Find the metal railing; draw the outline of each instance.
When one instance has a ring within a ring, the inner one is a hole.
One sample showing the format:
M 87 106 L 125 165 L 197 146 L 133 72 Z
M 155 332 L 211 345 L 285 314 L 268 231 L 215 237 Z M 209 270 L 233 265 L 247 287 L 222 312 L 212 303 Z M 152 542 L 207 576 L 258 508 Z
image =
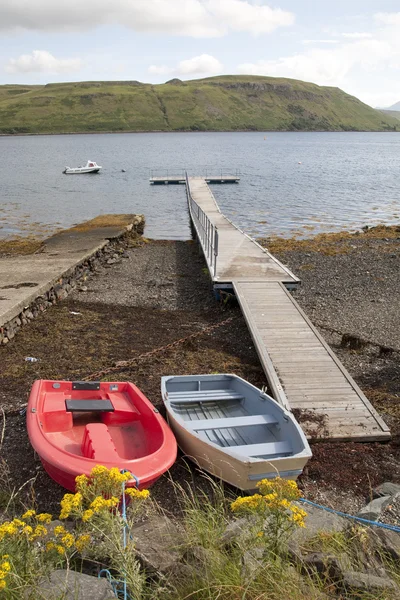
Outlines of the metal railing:
M 216 278 L 218 250 L 218 228 L 212 224 L 210 220 L 204 211 L 200 207 L 193 198 L 191 194 L 187 172 L 185 172 L 186 186 L 186 192 L 188 203 L 190 216 L 198 236 L 199 241 L 204 253 L 210 272 Z

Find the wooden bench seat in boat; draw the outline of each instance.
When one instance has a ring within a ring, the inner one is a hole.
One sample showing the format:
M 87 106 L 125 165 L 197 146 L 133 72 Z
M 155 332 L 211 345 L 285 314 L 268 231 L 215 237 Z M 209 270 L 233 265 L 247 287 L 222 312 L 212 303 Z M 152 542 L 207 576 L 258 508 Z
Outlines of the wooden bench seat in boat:
M 290 444 L 287 442 L 281 441 L 283 442 L 273 442 L 257 444 L 240 445 L 236 446 L 225 447 L 225 451 L 227 449 L 239 455 L 252 457 L 263 456 L 274 456 L 279 455 L 292 454 L 293 450 Z
M 206 402 L 210 402 L 229 401 L 233 400 L 240 401 L 244 399 L 243 395 L 232 390 L 215 390 L 199 391 L 193 390 L 195 391 L 175 392 L 170 392 L 168 395 L 168 400 L 172 403 L 176 404 Z
M 102 423 L 92 423 L 85 426 L 81 447 L 82 455 L 88 458 L 109 463 L 115 458 L 116 462 L 116 466 L 120 462 L 120 458 L 117 452 L 107 426 Z
M 241 416 L 225 418 L 214 418 L 189 421 L 184 421 L 187 427 L 195 431 L 199 431 L 213 429 L 222 429 L 236 427 L 240 427 L 258 425 L 276 425 L 278 422 L 276 418 L 271 415 L 264 414 L 262 415 L 257 415 Z

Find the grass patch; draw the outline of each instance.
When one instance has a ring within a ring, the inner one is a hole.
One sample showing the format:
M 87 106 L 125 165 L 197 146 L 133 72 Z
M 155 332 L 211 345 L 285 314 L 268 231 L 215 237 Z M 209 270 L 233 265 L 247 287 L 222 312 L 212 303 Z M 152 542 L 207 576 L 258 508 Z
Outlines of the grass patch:
M 28 255 L 40 252 L 44 247 L 43 241 L 30 237 L 18 237 L 8 240 L 0 240 L 0 257 L 23 255 Z
M 114 580 L 125 581 L 131 600 L 299 600 L 323 600 L 329 598 L 357 598 L 361 600 L 395 600 L 397 591 L 383 591 L 378 594 L 360 593 L 348 595 L 337 576 L 328 567 L 326 572 L 318 572 L 304 563 L 294 566 L 289 559 L 285 541 L 277 552 L 273 551 L 267 533 L 283 532 L 274 525 L 292 522 L 291 527 L 296 528 L 291 502 L 298 494 L 296 483 L 279 479 L 261 482 L 259 493 L 246 497 L 226 496 L 223 487 L 207 477 L 209 493 L 199 495 L 193 490 L 173 483 L 173 492 L 182 509 L 182 519 L 168 525 L 173 534 L 165 534 L 159 542 L 165 552 L 173 553 L 177 561 L 173 567 L 149 577 L 138 560 L 135 543 L 135 525 L 146 524 L 150 526 L 165 515 L 146 490 L 140 491 L 129 486 L 130 474 L 121 474 L 118 470 L 95 466 L 90 477 L 78 476 L 76 494 L 64 494 L 57 515 L 36 512 L 35 507 L 26 509 L 17 516 L 5 514 L 0 529 L 0 590 L 4 600 L 18 600 L 23 597 L 37 597 L 40 593 L 39 579 L 55 569 L 69 569 L 91 573 L 93 568 L 108 568 Z M 400 580 L 398 566 L 379 550 L 371 530 L 356 526 L 342 532 L 319 532 L 308 542 L 306 551 L 325 553 L 328 561 L 334 557 L 346 564 L 348 569 L 361 570 L 369 560 L 372 568 L 383 568 L 395 583 Z M 129 498 L 125 522 L 120 513 L 119 504 L 124 488 Z M 133 533 L 133 538 L 122 535 L 125 524 Z M 238 507 L 248 515 L 237 520 Z M 227 532 L 236 528 L 234 535 L 226 536 Z M 62 525 L 51 521 L 55 518 L 61 519 Z
M 92 219 L 81 224 L 77 225 L 66 231 L 76 231 L 83 232 L 105 227 L 125 227 L 133 223 L 133 222 L 137 217 L 137 215 L 131 214 L 103 214 L 105 215 L 100 215 Z
M 345 231 L 341 232 L 322 233 L 308 239 L 284 238 L 276 237 L 264 238 L 258 239 L 259 243 L 273 253 L 294 252 L 309 252 L 320 253 L 327 256 L 331 256 L 358 251 L 357 241 L 374 240 L 398 239 L 400 235 L 400 226 L 393 226 L 377 225 L 379 226 L 364 229 L 361 234 L 359 231 L 354 233 Z M 306 264 L 302 267 L 306 269 Z M 308 264 L 307 268 L 312 268 Z

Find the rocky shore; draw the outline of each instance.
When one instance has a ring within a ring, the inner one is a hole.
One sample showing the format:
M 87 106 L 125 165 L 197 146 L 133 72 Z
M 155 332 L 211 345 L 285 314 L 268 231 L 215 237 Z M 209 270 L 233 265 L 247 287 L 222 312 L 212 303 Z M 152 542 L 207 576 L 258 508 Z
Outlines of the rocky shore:
M 157 242 L 144 240 L 134 246 L 114 247 L 111 255 L 84 275 L 66 299 L 42 312 L 9 343 L 0 349 L 0 399 L 6 415 L 6 422 L 2 453 L 8 464 L 11 479 L 17 489 L 34 474 L 37 500 L 44 510 L 50 510 L 60 497 L 62 491 L 46 477 L 27 440 L 24 419 L 17 411 L 25 405 L 32 382 L 37 378 L 80 379 L 125 359 L 138 358 L 129 368 L 113 374 L 113 378 L 133 380 L 160 409 L 160 375 L 202 372 L 235 372 L 261 387 L 266 382 L 246 326 L 235 302 L 220 303 L 214 298 L 202 258 L 193 242 Z M 313 457 L 299 482 L 306 498 L 355 514 L 370 500 L 371 488 L 386 481 L 400 483 L 400 413 L 398 408 L 400 393 L 399 341 L 396 317 L 400 309 L 399 279 L 400 234 L 394 227 L 374 232 L 314 239 L 309 242 L 269 242 L 270 249 L 303 279 L 296 298 L 391 428 L 394 437 L 389 444 L 337 443 L 322 442 L 313 444 Z M 180 458 L 171 471 L 172 479 L 182 482 L 192 481 L 195 486 L 205 487 L 204 480 Z M 226 319 L 227 314 L 235 316 L 234 323 L 201 336 L 194 341 L 185 342 L 185 336 Z M 168 492 L 170 482 L 166 477 L 155 486 L 154 494 L 172 513 L 176 512 Z M 159 348 L 151 360 L 141 358 L 141 354 Z M 39 358 L 35 363 L 24 362 L 27 355 Z M 179 338 L 183 342 L 172 348 L 166 347 Z

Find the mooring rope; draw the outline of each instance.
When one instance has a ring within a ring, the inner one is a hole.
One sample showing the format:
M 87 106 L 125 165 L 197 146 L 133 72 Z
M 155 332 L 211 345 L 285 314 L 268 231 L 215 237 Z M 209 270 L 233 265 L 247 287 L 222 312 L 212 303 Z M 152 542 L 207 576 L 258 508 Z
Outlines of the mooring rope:
M 345 513 L 313 502 L 304 498 L 298 499 L 303 503 L 308 504 L 315 507 L 340 516 L 354 520 L 358 522 L 364 523 L 368 525 L 374 526 L 393 531 L 400 533 L 400 527 L 383 523 L 377 521 L 373 521 Z
M 116 580 L 108 569 L 102 569 L 98 574 L 98 578 L 105 577 L 109 582 L 116 597 L 122 600 L 132 600 L 127 589 L 127 582 L 125 574 L 123 580 Z M 123 522 L 123 544 L 124 552 L 127 546 L 128 530 L 129 529 L 128 524 L 126 510 L 126 495 L 125 493 L 126 483 L 125 480 L 122 484 L 122 504 L 121 515 Z M 139 487 L 139 478 L 130 472 L 129 472 L 134 480 L 138 490 Z M 129 471 L 121 469 L 121 473 L 125 473 Z M 122 590 L 118 589 L 122 584 Z

